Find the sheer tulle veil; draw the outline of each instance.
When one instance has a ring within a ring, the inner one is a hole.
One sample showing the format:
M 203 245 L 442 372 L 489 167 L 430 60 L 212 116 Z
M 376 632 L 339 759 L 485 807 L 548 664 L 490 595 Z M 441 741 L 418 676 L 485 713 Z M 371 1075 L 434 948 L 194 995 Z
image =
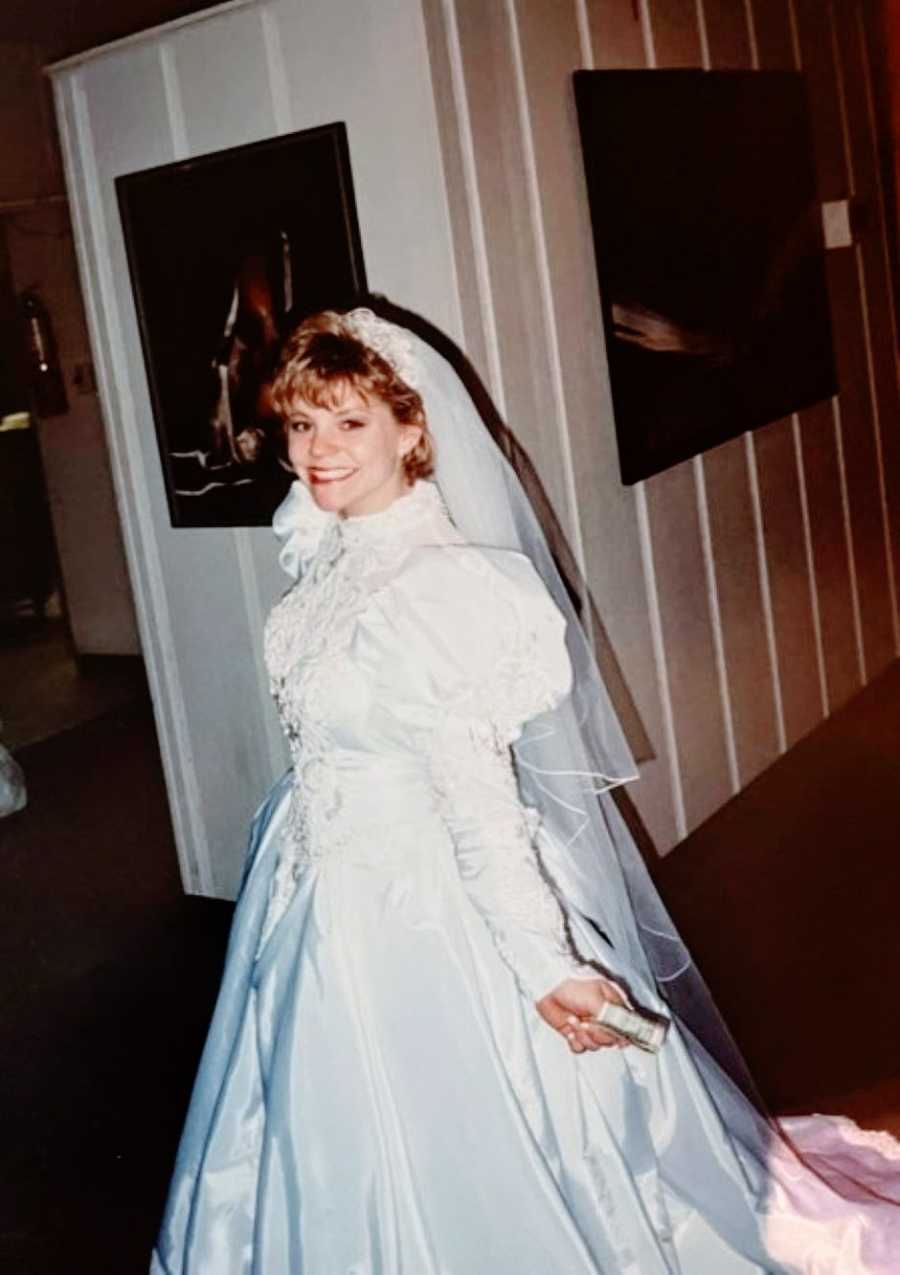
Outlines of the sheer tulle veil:
M 533 507 L 517 474 L 485 425 L 463 381 L 447 359 L 418 335 L 363 308 L 342 316 L 347 330 L 386 358 L 405 381 L 420 393 L 435 446 L 435 478 L 452 521 L 471 544 L 520 552 L 530 559 L 567 622 L 567 643 L 573 670 L 573 692 L 559 708 L 531 722 L 513 749 L 523 800 L 540 812 L 544 833 L 540 844 L 544 865 L 565 902 L 602 931 L 625 966 L 662 989 L 667 1001 L 744 1091 L 751 1089 L 749 1075 L 703 981 L 662 902 L 609 790 L 638 778 L 635 763 L 601 677 L 592 650 Z

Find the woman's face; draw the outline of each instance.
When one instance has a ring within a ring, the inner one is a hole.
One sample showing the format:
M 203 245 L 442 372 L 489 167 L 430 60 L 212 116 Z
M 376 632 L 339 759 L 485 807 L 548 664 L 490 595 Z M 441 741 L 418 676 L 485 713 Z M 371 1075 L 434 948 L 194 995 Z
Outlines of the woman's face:
M 399 424 L 388 404 L 376 397 L 364 397 L 360 391 L 349 386 L 331 407 L 317 406 L 300 399 L 296 400 L 285 422 L 289 463 L 297 476 L 310 490 L 316 503 L 321 509 L 347 516 L 375 513 L 386 508 L 408 488 L 402 458 L 418 442 L 421 432 L 419 426 Z

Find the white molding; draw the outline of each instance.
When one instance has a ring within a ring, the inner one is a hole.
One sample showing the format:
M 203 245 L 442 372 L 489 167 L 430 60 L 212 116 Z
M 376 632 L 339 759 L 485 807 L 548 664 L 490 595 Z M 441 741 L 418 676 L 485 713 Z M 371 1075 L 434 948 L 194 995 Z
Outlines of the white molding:
M 539 179 L 527 93 L 527 87 L 515 0 L 506 0 L 520 130 L 524 152 L 526 182 L 534 245 L 536 272 L 544 315 L 544 328 L 550 363 L 552 392 L 555 408 L 558 442 L 568 509 L 573 552 L 582 581 L 586 588 L 586 561 L 573 459 L 559 338 L 553 299 L 553 291 Z M 593 647 L 594 638 L 590 607 L 585 607 L 584 617 L 588 638 Z
M 674 815 L 678 840 L 683 840 L 688 833 L 683 789 L 668 670 L 647 503 L 645 482 L 641 481 L 634 485 L 635 504 L 652 646 L 662 715 Z
M 744 0 L 746 21 L 748 38 L 751 60 L 751 65 L 753 69 L 760 69 L 759 53 L 755 19 L 752 3 L 752 0 Z
M 712 541 L 703 457 L 698 454 L 691 459 L 695 482 L 697 507 L 715 658 L 730 780 L 733 794 L 740 790 L 740 777 L 738 764 L 730 689 Z
M 489 390 L 503 420 L 507 418 L 506 399 L 494 305 L 483 213 L 481 204 L 474 147 L 474 138 L 468 102 L 463 58 L 454 0 L 443 0 L 448 53 L 454 101 L 459 122 L 459 136 L 467 201 L 472 232 L 475 270 L 488 365 Z
M 900 630 L 898 626 L 898 600 L 893 558 L 893 544 L 883 454 L 881 413 L 876 384 L 869 312 L 868 292 L 865 267 L 861 244 L 857 243 L 854 249 L 860 294 L 863 332 L 868 375 L 877 471 L 878 487 L 885 551 L 887 580 L 895 653 L 900 651 Z
M 861 244 L 856 242 L 853 248 L 857 273 L 872 418 L 872 428 L 875 447 L 878 485 L 884 541 L 888 590 L 895 653 L 900 649 L 900 630 L 898 626 L 897 593 L 894 569 L 892 539 L 883 458 L 880 411 L 873 359 L 866 273 Z M 841 53 L 834 8 L 831 4 L 829 10 L 835 75 L 838 91 L 843 144 L 848 176 L 848 192 L 852 199 L 857 187 L 853 158 L 846 93 L 844 64 Z M 865 659 L 861 648 L 860 662 L 863 684 L 866 682 Z M 836 418 L 839 441 L 841 437 L 840 420 Z M 849 503 L 847 503 L 846 516 L 849 535 Z M 858 593 L 855 597 L 855 608 L 859 606 Z M 886 260 L 888 280 L 891 272 Z
M 187 130 L 183 102 L 174 52 L 169 39 L 161 39 L 158 46 L 158 51 L 164 87 L 166 107 L 174 160 L 180 160 L 189 157 L 190 152 L 187 137 Z
M 657 59 L 655 42 L 649 5 L 649 0 L 639 0 L 639 14 L 647 69 L 655 69 L 657 65 Z
M 695 9 L 701 52 L 701 60 L 703 68 L 707 70 L 711 68 L 711 61 L 705 12 L 703 0 L 695 0 Z
M 270 88 L 274 120 L 277 132 L 283 134 L 290 132 L 294 126 L 289 84 L 282 48 L 278 19 L 271 3 L 263 3 L 260 8 L 267 73 Z
M 803 63 L 799 27 L 794 0 L 787 0 L 787 5 L 796 70 L 803 70 Z
M 829 4 L 828 8 L 834 68 L 844 153 L 847 171 L 848 195 L 852 198 L 856 193 L 856 181 L 850 133 L 842 62 L 833 5 Z
M 595 69 L 595 58 L 588 11 L 587 6 L 587 0 L 574 0 L 575 14 L 579 38 L 579 42 L 582 64 L 582 69 L 589 70 Z
M 778 749 L 780 753 L 785 752 L 787 747 L 780 665 L 772 604 L 770 579 L 765 539 L 765 531 L 754 436 L 748 431 L 744 437 L 757 555 L 758 572 L 768 655 L 771 673 Z
M 838 465 L 841 501 L 843 516 L 850 585 L 853 619 L 861 684 L 865 686 L 867 679 L 858 584 L 855 560 L 855 553 L 846 473 L 841 411 L 839 399 L 836 395 L 831 401 Z
M 827 677 L 815 565 L 812 531 L 807 492 L 801 430 L 799 416 L 796 412 L 791 415 L 791 421 L 799 491 L 810 599 L 823 719 L 829 716 L 830 710 Z
M 879 490 L 887 552 L 888 580 L 896 655 L 900 655 L 900 619 L 894 563 L 893 537 L 884 466 L 880 411 L 876 390 L 864 266 L 860 255 L 859 259 L 861 287 L 864 291 L 864 307 L 866 346 L 873 406 L 876 417 L 876 442 L 879 478 Z M 869 128 L 880 211 L 881 237 L 892 339 L 892 352 L 896 352 L 898 343 L 893 274 L 891 266 L 888 241 L 885 197 L 878 151 L 877 125 L 872 84 L 871 68 L 861 9 L 857 8 L 856 13 L 861 62 L 863 66 Z M 900 365 L 894 358 L 895 384 Z
M 79 67 L 92 60 L 129 47 L 165 36 L 179 29 L 211 20 L 229 11 L 249 7 L 256 4 L 259 0 L 226 0 L 226 2 L 210 8 L 201 10 L 117 39 L 47 65 L 44 69 L 45 73 L 52 76 Z
M 262 655 L 261 642 L 266 618 L 259 591 L 249 532 L 248 528 L 236 527 L 232 530 L 241 588 L 250 632 L 257 640 L 253 656 L 253 663 L 258 686 L 261 704 L 265 704 L 271 696 L 269 680 Z M 267 714 L 263 722 L 266 750 L 273 779 L 285 769 L 285 756 L 280 733 Z
M 54 83 L 82 292 L 97 366 L 99 392 L 126 555 L 128 561 L 143 652 L 157 721 L 160 752 L 169 796 L 177 850 L 183 883 L 187 892 L 213 893 L 214 878 L 205 831 L 200 816 L 200 796 L 187 722 L 161 568 L 146 491 L 133 479 L 133 464 L 141 465 L 134 407 L 127 381 L 116 377 L 115 368 L 123 366 L 122 334 L 111 273 L 105 215 L 99 188 L 90 122 L 77 70 Z

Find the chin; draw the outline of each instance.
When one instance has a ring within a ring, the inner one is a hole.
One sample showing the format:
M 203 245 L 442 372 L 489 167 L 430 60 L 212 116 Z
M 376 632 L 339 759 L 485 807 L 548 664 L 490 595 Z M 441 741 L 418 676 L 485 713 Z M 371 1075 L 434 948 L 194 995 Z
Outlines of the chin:
M 359 494 L 353 481 L 329 483 L 316 483 L 303 479 L 311 494 L 315 503 L 319 508 L 328 512 L 339 513 L 343 512 L 347 506 L 360 498 Z

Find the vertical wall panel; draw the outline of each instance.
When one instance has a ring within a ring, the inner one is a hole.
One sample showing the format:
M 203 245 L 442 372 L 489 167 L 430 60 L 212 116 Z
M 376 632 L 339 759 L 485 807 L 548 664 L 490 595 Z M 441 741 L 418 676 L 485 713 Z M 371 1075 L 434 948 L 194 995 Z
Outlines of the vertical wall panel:
M 778 749 L 775 693 L 761 598 L 760 569 L 744 439 L 740 437 L 704 455 L 711 535 L 740 783 L 745 784 L 775 759 Z
M 704 26 L 711 67 L 716 70 L 749 69 L 752 65 L 752 53 L 750 37 L 751 29 L 748 23 L 747 10 L 743 0 L 736 0 L 732 3 L 712 3 L 708 0 L 703 0 L 699 6 Z
M 462 336 L 445 190 L 423 15 L 418 0 L 265 0 L 270 13 L 276 18 L 289 92 L 293 126 L 298 129 L 341 120 L 346 122 L 363 247 L 370 288 L 418 311 L 457 341 Z
M 841 512 L 841 481 L 834 439 L 834 421 L 830 402 L 805 410 L 800 417 L 805 476 L 812 534 L 813 551 L 826 671 L 829 706 L 832 711 L 848 699 L 860 686 L 860 672 L 857 660 L 846 541 Z
M 853 160 L 855 190 L 865 210 L 858 232 L 857 261 L 859 282 L 863 288 L 860 301 L 860 332 L 865 356 L 866 390 L 877 452 L 878 502 L 890 573 L 887 601 L 891 609 L 892 638 L 887 658 L 897 654 L 897 590 L 900 579 L 900 405 L 896 371 L 897 343 L 886 242 L 885 214 L 874 124 L 870 74 L 859 20 L 860 5 L 835 7 L 849 142 Z M 879 666 L 873 660 L 870 675 Z
M 450 35 L 442 0 L 423 0 L 423 10 L 428 36 L 432 82 L 436 99 L 438 124 L 454 247 L 454 265 L 461 312 L 461 324 L 465 353 L 487 386 L 490 382 L 490 371 L 476 263 L 476 234 L 471 203 L 477 196 L 474 186 L 474 175 L 469 173 L 462 136 L 465 125 L 461 117 L 450 57 Z
M 695 827 L 732 795 L 715 650 L 709 610 L 696 492 L 690 461 L 646 480 L 647 500 L 670 685 L 688 828 Z
M 185 26 L 175 31 L 168 39 L 174 54 L 175 68 L 192 155 L 256 140 L 274 133 L 260 11 L 255 7 L 222 14 L 216 22 Z
M 109 236 L 118 234 L 118 213 L 98 155 L 110 144 L 112 163 L 120 162 L 123 172 L 172 160 L 160 64 L 154 48 L 137 49 L 134 57 L 112 56 L 103 67 L 87 66 L 55 83 L 81 272 L 127 552 L 151 689 L 183 879 L 188 890 L 213 889 L 208 837 L 199 814 L 201 797 L 185 708 L 184 681 L 154 527 L 165 504 L 154 431 L 139 417 L 128 369 L 127 339 L 123 331 L 122 306 L 115 287 L 117 278 L 127 278 L 123 250 L 110 254 Z M 155 478 L 149 484 L 144 480 L 145 466 Z M 113 140 L 107 133 L 117 125 L 119 131 Z
M 722 698 L 697 497 L 692 465 L 685 463 L 646 482 L 648 514 L 657 578 L 665 649 L 688 828 L 696 826 L 732 794 L 725 726 L 726 705 Z M 655 62 L 658 67 L 701 66 L 705 58 L 694 0 L 648 0 L 647 12 Z
M 554 0 L 518 0 L 516 11 L 536 169 L 539 174 L 546 256 L 553 283 L 553 320 L 563 382 L 565 421 L 571 441 L 587 582 L 604 630 L 594 636 L 615 704 L 641 764 L 641 782 L 634 790 L 635 801 L 655 845 L 667 847 L 676 839 L 669 771 L 646 607 L 634 605 L 636 583 L 642 575 L 640 548 L 633 496 L 618 480 L 618 460 L 584 181 L 579 148 L 571 74 L 582 57 L 575 9 L 565 10 Z M 624 680 L 610 657 L 617 652 Z M 596 498 L 598 489 L 608 493 L 603 501 Z
M 492 285 L 493 305 L 503 370 L 503 402 L 498 405 L 535 466 L 571 544 L 577 516 L 570 503 L 556 435 L 557 410 L 554 398 L 542 298 L 535 266 L 536 248 L 525 175 L 526 163 L 516 91 L 516 76 L 505 4 L 482 5 L 479 0 L 457 0 L 456 9 L 469 108 L 474 126 L 474 149 Z
M 778 751 L 775 678 L 765 624 L 762 584 L 767 575 L 760 563 L 745 439 L 738 437 L 709 452 L 703 457 L 710 522 L 711 541 L 739 781 L 743 785 L 773 761 Z M 744 4 L 714 5 L 707 3 L 701 9 L 710 66 L 714 69 L 751 69 L 754 53 Z
M 594 66 L 598 69 L 625 69 L 645 66 L 644 42 L 638 5 L 623 4 L 621 0 L 573 0 L 574 4 L 584 3 L 588 20 L 588 30 L 591 42 Z
M 759 66 L 767 70 L 796 70 L 794 47 L 791 27 L 790 0 L 747 0 L 752 16 Z
M 696 0 L 640 0 L 645 12 L 654 48 L 656 67 L 701 67 L 704 61 Z
M 816 638 L 804 535 L 799 476 L 796 461 L 792 423 L 789 418 L 773 423 L 755 432 L 754 437 L 776 642 L 787 746 L 791 746 L 822 718 L 822 703 L 817 666 Z
M 168 93 L 170 124 L 175 142 L 180 139 L 185 155 L 195 156 L 270 137 L 277 133 L 260 10 L 253 8 L 224 13 L 215 23 L 184 26 L 160 41 L 160 55 L 169 78 Z M 271 697 L 263 657 L 261 634 L 264 618 L 286 581 L 277 568 L 272 535 L 267 528 L 238 528 L 210 537 L 220 558 L 223 615 L 234 609 L 234 589 L 239 582 L 246 621 L 247 648 L 241 659 L 255 670 L 256 682 L 244 692 L 257 700 L 241 706 L 256 729 L 257 713 L 260 717 L 267 748 L 259 753 L 247 784 L 255 792 L 263 791 L 273 775 L 287 766 L 287 753 Z M 236 89 L 223 97 L 217 88 L 223 77 Z M 219 695 L 225 687 L 209 684 L 208 695 Z M 212 570 L 211 579 L 219 579 L 219 571 Z M 203 680 L 197 683 L 202 698 Z M 240 622 L 236 613 L 231 626 Z
M 847 558 L 849 548 L 844 530 L 841 492 L 842 474 L 835 440 L 834 419 L 830 406 L 821 405 L 800 413 L 801 432 L 826 667 L 829 702 L 832 709 L 847 699 L 860 685 L 860 673 L 856 656 L 851 578 Z M 820 0 L 791 0 L 795 17 L 801 65 L 807 78 L 819 198 L 823 201 L 844 198 L 849 194 L 840 104 L 827 17 Z
M 752 441 L 756 462 L 774 637 L 786 743 L 788 747 L 815 725 L 823 713 L 815 610 L 815 571 L 811 571 L 806 545 L 801 484 L 805 478 L 798 469 L 793 420 L 777 421 L 753 433 Z M 764 70 L 796 69 L 796 52 L 789 0 L 747 0 L 755 38 L 757 65 Z
M 150 491 L 163 582 L 172 623 L 188 736 L 196 740 L 215 732 L 217 749 L 194 749 L 193 757 L 209 846 L 222 847 L 230 865 L 239 862 L 249 816 L 272 777 L 257 734 L 262 728 L 262 703 L 255 673 L 254 646 L 245 608 L 234 598 L 238 572 L 233 535 L 215 529 L 176 529 L 171 526 L 163 484 L 134 304 L 128 289 L 120 313 L 129 380 L 134 398 L 147 484 Z M 82 73 L 98 164 L 98 178 L 104 201 L 107 244 L 115 274 L 124 281 L 128 276 L 113 179 L 122 170 L 145 168 L 158 161 L 158 139 L 169 138 L 169 116 L 151 142 L 147 136 L 148 113 L 165 100 L 157 48 L 148 44 L 86 67 Z M 224 731 L 215 707 L 227 704 L 238 726 Z M 228 893 L 236 883 L 226 875 L 211 882 L 215 892 Z M 246 796 L 243 810 L 236 801 L 239 792 Z M 210 659 L 210 643 L 216 646 L 216 659 Z
M 881 505 L 878 494 L 878 468 L 874 438 L 871 395 L 863 332 L 863 319 L 856 248 L 832 250 L 827 256 L 839 386 L 840 415 L 844 460 L 867 679 L 883 669 L 894 656 L 893 623 L 887 586 L 887 561 Z
M 820 199 L 824 201 L 844 198 L 847 194 L 847 177 L 842 142 L 842 128 L 839 97 L 835 79 L 827 11 L 821 0 L 791 0 L 796 18 L 802 67 L 807 79 L 814 147 Z

